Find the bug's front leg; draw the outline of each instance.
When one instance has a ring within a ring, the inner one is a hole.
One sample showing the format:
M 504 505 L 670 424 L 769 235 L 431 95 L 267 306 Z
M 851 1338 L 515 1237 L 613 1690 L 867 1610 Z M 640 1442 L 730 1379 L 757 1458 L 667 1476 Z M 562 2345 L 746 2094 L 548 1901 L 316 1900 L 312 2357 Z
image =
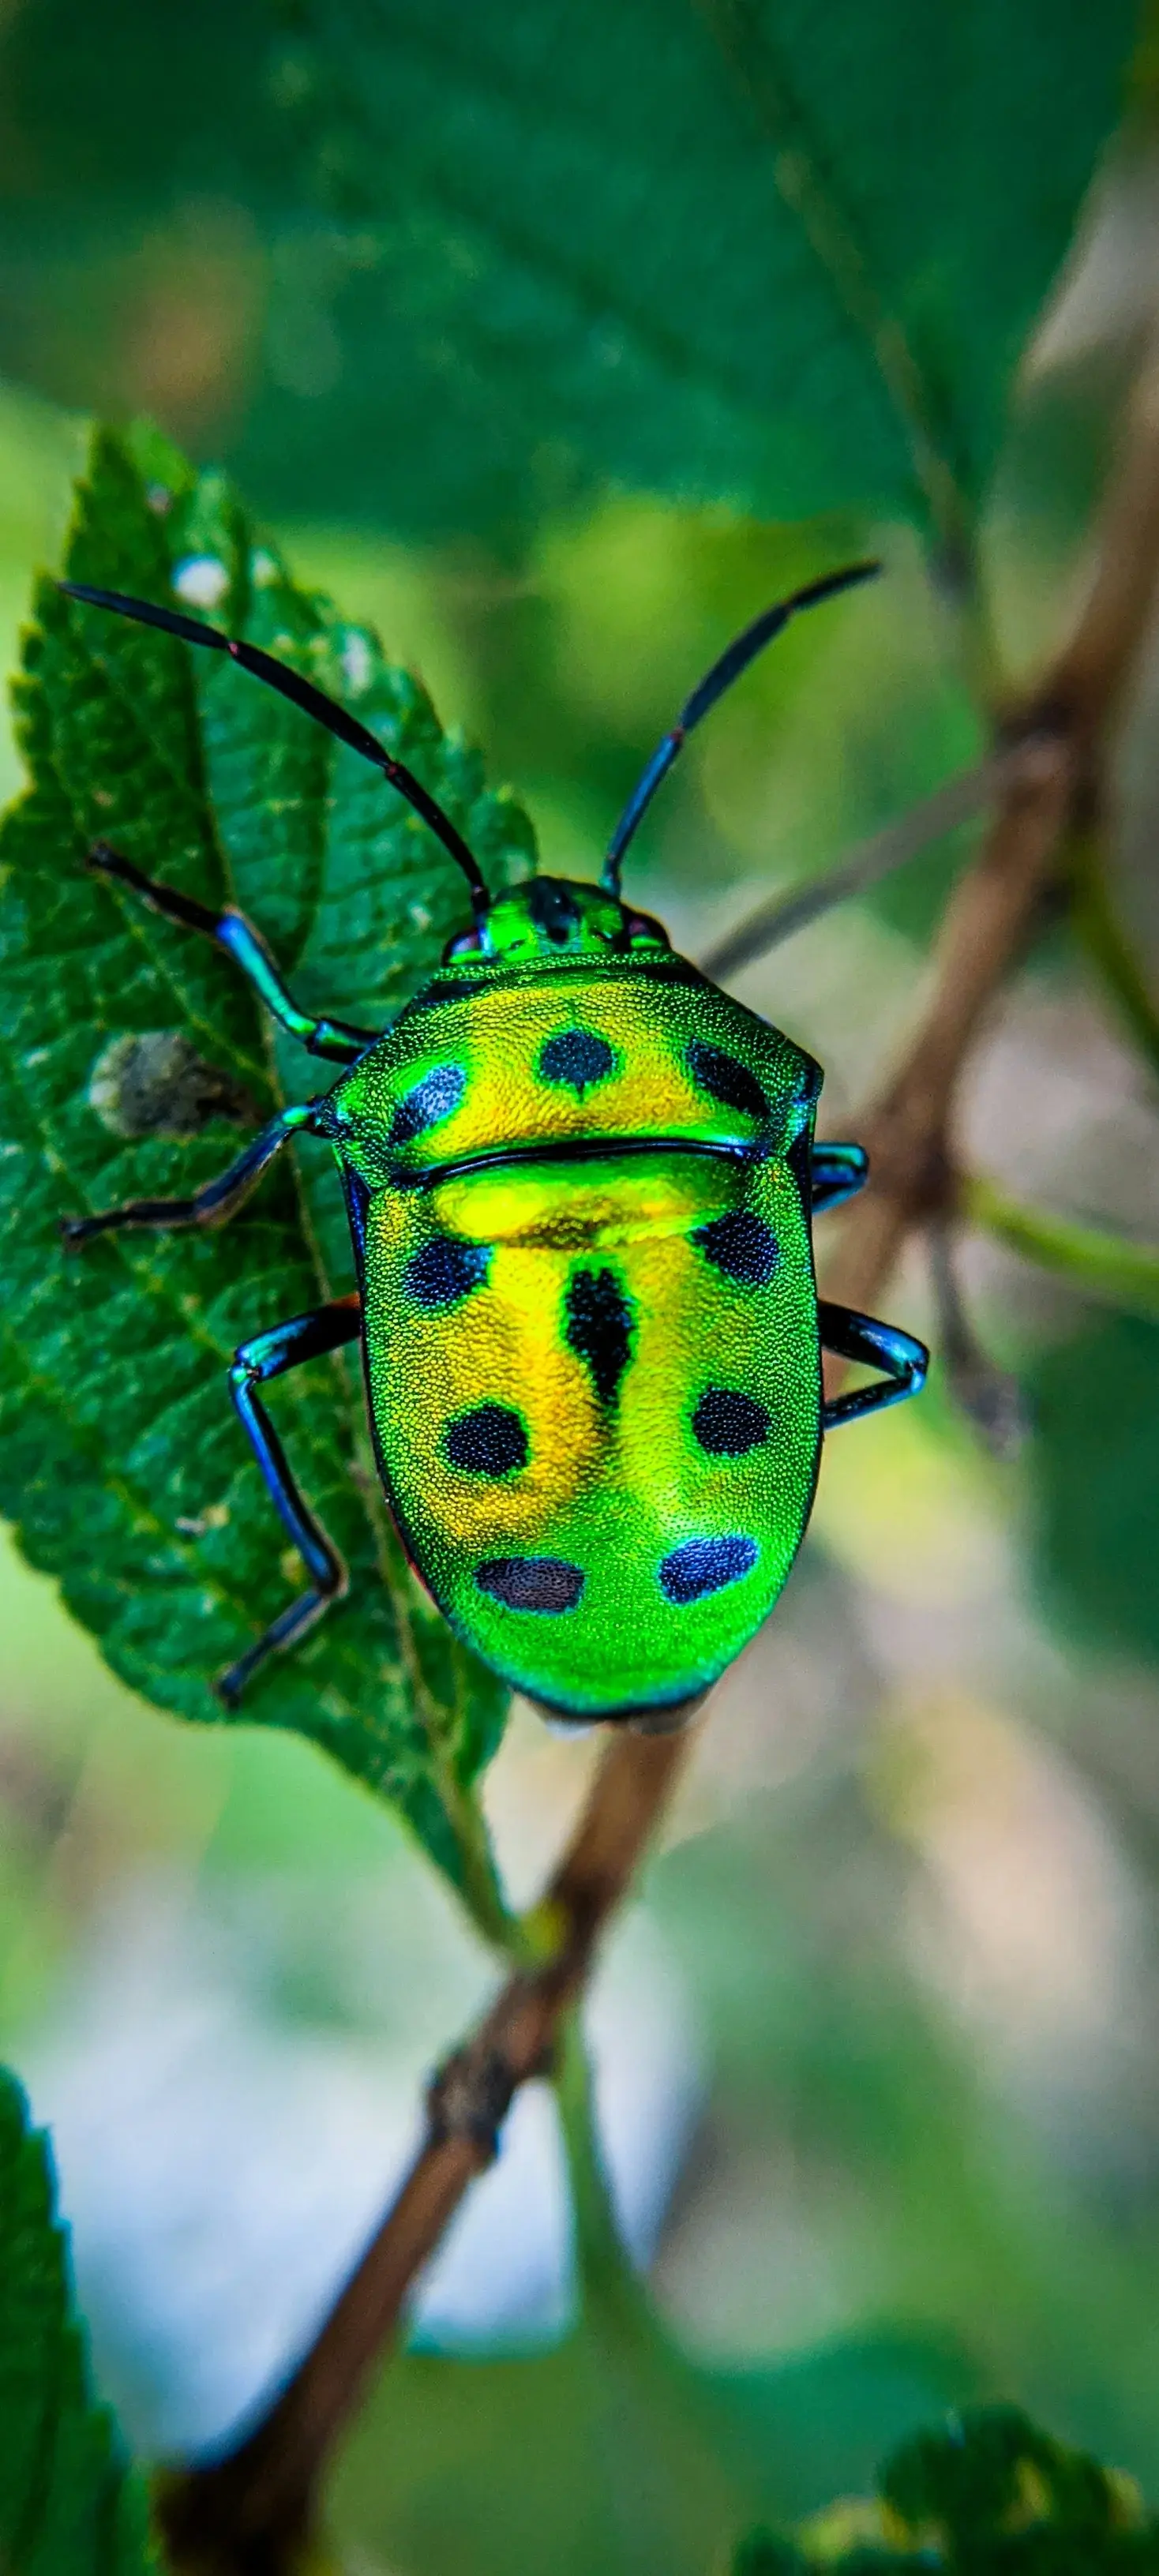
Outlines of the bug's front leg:
M 67 1248 L 75 1249 L 101 1233 L 134 1227 L 173 1229 L 221 1224 L 234 1214 L 271 1160 L 294 1135 L 315 1128 L 318 1102 L 291 1105 L 265 1126 L 225 1172 L 186 1199 L 136 1201 L 85 1217 L 61 1219 L 59 1228 Z
M 260 1386 L 307 1361 L 331 1353 L 359 1336 L 362 1318 L 361 1297 L 355 1292 L 257 1335 L 237 1348 L 229 1373 L 231 1393 L 274 1505 L 311 1578 L 310 1589 L 293 1602 L 217 1682 L 218 1693 L 228 1707 L 236 1706 L 252 1674 L 271 1653 L 297 1643 L 333 1601 L 340 1599 L 348 1588 L 348 1575 L 341 1557 L 305 1501 L 288 1462 L 281 1440 L 257 1391 Z
M 844 1307 L 821 1300 L 818 1310 L 822 1348 L 850 1361 L 877 1366 L 885 1373 L 876 1382 L 832 1399 L 822 1407 L 822 1426 L 824 1430 L 905 1399 L 922 1390 L 930 1356 L 925 1346 L 902 1329 Z
M 211 939 L 231 957 L 271 1014 L 312 1055 L 349 1065 L 374 1042 L 376 1033 L 303 1011 L 294 999 L 277 964 L 260 935 L 239 911 L 231 907 L 216 912 L 165 884 L 151 879 L 107 843 L 98 842 L 88 854 L 87 864 L 94 873 L 127 886 L 162 916 Z

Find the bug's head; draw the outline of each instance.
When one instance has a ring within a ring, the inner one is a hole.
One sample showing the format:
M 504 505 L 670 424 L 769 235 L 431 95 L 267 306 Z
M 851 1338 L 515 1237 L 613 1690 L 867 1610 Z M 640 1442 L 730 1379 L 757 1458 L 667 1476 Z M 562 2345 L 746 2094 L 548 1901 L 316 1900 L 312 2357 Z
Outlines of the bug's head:
M 626 905 L 598 885 L 539 875 L 495 898 L 478 927 L 459 935 L 447 946 L 446 960 L 473 954 L 528 963 L 537 959 L 552 960 L 564 955 L 595 958 L 669 949 L 668 937 L 660 922 Z

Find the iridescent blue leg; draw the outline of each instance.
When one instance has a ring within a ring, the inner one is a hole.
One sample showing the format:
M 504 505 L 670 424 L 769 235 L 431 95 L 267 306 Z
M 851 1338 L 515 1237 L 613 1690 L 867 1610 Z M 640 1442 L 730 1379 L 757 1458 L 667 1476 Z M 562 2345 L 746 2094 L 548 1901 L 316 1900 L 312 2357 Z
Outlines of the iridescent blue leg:
M 86 1217 L 61 1220 L 60 1230 L 67 1248 L 71 1249 L 104 1232 L 129 1227 L 176 1228 L 214 1225 L 226 1221 L 246 1197 L 270 1161 L 293 1135 L 314 1127 L 318 1103 L 293 1104 L 266 1125 L 225 1172 L 186 1199 L 141 1200 Z
M 177 890 L 151 880 L 103 841 L 91 850 L 87 863 L 94 871 L 129 886 L 161 915 L 211 938 L 230 955 L 254 987 L 272 1016 L 313 1055 L 347 1065 L 354 1062 L 375 1040 L 376 1033 L 303 1012 L 295 1002 L 262 939 L 240 912 L 229 908 L 217 913 Z
M 868 1180 L 868 1159 L 864 1148 L 857 1144 L 827 1141 L 814 1143 L 812 1154 L 812 1212 L 814 1216 L 824 1213 L 855 1195 Z
M 885 1374 L 873 1384 L 839 1396 L 822 1406 L 822 1426 L 824 1430 L 897 1402 L 923 1388 L 930 1354 L 918 1340 L 900 1329 L 845 1307 L 821 1301 L 818 1309 L 822 1348 L 850 1361 L 878 1366 Z
M 307 1505 L 291 1472 L 281 1440 L 255 1389 L 304 1362 L 332 1352 L 360 1335 L 362 1302 L 356 1292 L 255 1336 L 238 1348 L 229 1372 L 230 1391 L 277 1511 L 311 1578 L 311 1588 L 292 1603 L 216 1684 L 220 1698 L 235 1707 L 252 1673 L 271 1653 L 297 1643 L 331 1603 L 345 1595 L 349 1582 L 343 1561 Z

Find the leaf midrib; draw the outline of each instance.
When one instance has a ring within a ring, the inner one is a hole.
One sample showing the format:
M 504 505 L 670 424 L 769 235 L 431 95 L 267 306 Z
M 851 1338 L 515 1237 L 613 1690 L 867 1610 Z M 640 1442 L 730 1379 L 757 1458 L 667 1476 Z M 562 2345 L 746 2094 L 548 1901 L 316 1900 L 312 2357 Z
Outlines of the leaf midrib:
M 859 244 L 856 223 L 843 203 L 773 37 L 753 23 L 751 0 L 692 0 L 726 62 L 746 88 L 752 109 L 774 146 L 773 178 L 787 211 L 794 216 L 833 297 L 867 349 L 908 448 L 913 467 L 944 545 L 965 554 L 972 513 L 950 460 L 946 424 L 897 313 L 875 283 L 870 262 Z M 797 204 L 789 192 L 786 156 L 790 150 L 802 162 L 805 184 Z

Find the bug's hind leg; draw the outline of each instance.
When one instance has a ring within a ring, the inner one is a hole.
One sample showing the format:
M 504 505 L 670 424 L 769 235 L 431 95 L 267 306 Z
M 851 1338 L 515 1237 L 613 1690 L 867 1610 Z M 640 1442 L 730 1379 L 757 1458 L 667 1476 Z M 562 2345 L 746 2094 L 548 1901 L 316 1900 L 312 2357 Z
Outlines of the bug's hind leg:
M 96 873 L 126 885 L 164 917 L 208 937 L 229 954 L 252 985 L 271 1014 L 312 1055 L 345 1064 L 353 1063 L 374 1041 L 377 1033 L 301 1011 L 293 998 L 276 963 L 260 936 L 241 913 L 229 907 L 217 913 L 173 888 L 152 880 L 105 842 L 98 842 L 89 854 L 87 864 Z
M 864 1187 L 868 1178 L 868 1158 L 864 1148 L 858 1144 L 827 1140 L 813 1145 L 811 1164 L 811 1212 L 816 1217 L 845 1202 Z
M 930 1356 L 924 1345 L 903 1330 L 845 1307 L 821 1300 L 819 1307 L 820 1338 L 823 1348 L 850 1361 L 875 1365 L 885 1373 L 873 1384 L 836 1397 L 822 1407 L 822 1426 L 824 1430 L 897 1402 L 922 1390 Z
M 162 1229 L 211 1226 L 224 1222 L 237 1210 L 268 1164 L 293 1135 L 315 1126 L 318 1103 L 291 1105 L 266 1125 L 223 1174 L 186 1199 L 136 1201 L 82 1218 L 60 1219 L 60 1231 L 67 1249 L 73 1250 L 101 1233 L 135 1227 Z
M 296 1644 L 332 1602 L 344 1596 L 349 1580 L 341 1557 L 304 1500 L 288 1462 L 282 1442 L 256 1389 L 308 1360 L 333 1352 L 358 1336 L 361 1328 L 361 1299 L 356 1292 L 253 1337 L 238 1348 L 229 1372 L 231 1393 L 274 1505 L 311 1578 L 310 1589 L 295 1600 L 215 1685 L 226 1706 L 235 1707 L 252 1675 L 271 1653 Z

